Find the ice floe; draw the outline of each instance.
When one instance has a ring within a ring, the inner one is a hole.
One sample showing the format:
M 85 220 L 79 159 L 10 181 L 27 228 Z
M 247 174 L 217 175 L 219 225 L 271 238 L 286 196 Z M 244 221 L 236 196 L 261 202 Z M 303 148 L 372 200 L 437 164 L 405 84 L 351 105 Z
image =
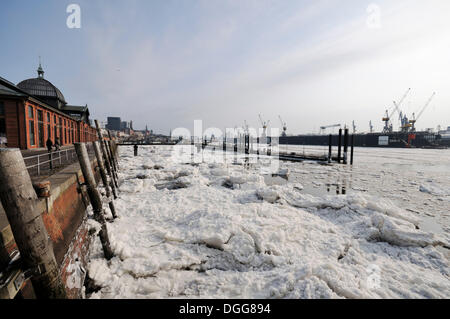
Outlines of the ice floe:
M 140 156 L 132 158 L 132 148 L 121 148 L 120 171 L 120 197 L 114 202 L 120 217 L 108 225 L 112 248 L 117 256 L 108 262 L 102 256 L 100 242 L 96 237 L 92 244 L 88 269 L 89 277 L 102 289 L 89 295 L 90 298 L 391 298 L 450 298 L 450 269 L 448 260 L 438 247 L 449 246 L 447 237 L 418 230 L 418 216 L 383 199 L 362 194 L 313 196 L 303 192 L 303 185 L 299 183 L 272 184 L 266 182 L 256 165 L 245 168 L 238 165 L 201 163 L 197 165 L 182 164 L 172 160 L 170 147 L 140 147 Z M 297 168 L 297 173 L 304 175 L 308 173 Z M 140 174 L 146 174 L 146 179 L 136 178 Z M 294 173 L 293 165 L 289 165 L 290 171 Z M 161 169 L 153 169 L 157 163 Z M 92 229 L 97 225 L 91 222 Z

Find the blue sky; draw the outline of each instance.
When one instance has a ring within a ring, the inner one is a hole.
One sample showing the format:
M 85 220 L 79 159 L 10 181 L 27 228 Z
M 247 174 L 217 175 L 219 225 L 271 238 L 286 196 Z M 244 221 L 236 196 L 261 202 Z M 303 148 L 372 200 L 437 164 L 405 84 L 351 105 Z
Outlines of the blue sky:
M 222 128 L 242 125 L 245 120 L 256 128 L 259 112 L 274 125 L 279 125 L 278 114 L 287 122 L 289 133 L 317 132 L 321 125 L 356 122 L 358 131 L 367 131 L 369 119 L 380 130 L 382 113 L 411 86 L 412 93 L 402 106 L 407 113 L 417 112 L 433 92 L 437 92 L 436 98 L 416 125 L 420 128 L 450 125 L 450 18 L 450 0 L 422 0 L 373 1 L 355 0 L 285 0 L 281 1 L 251 0 L 106 1 L 2 1 L 0 12 L 0 36 L 2 40 L 0 75 L 15 83 L 36 76 L 38 56 L 42 56 L 45 77 L 59 87 L 70 104 L 89 105 L 93 117 L 104 121 L 107 116 L 120 116 L 124 120 L 133 120 L 136 128 L 143 128 L 147 124 L 156 131 L 166 133 L 177 127 L 192 128 L 194 119 L 203 119 L 205 128 L 211 126 Z M 81 29 L 68 29 L 66 8 L 72 2 L 81 6 Z M 370 28 L 366 22 L 370 15 L 366 10 L 373 3 L 380 8 L 380 28 Z

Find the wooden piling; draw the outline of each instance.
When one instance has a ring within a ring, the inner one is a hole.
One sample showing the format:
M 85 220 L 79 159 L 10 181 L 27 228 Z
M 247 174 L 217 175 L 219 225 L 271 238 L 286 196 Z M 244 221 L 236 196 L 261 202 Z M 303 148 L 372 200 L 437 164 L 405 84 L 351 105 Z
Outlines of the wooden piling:
M 112 165 L 112 167 L 115 173 L 117 172 L 116 160 L 112 150 L 112 145 L 111 140 L 106 141 L 106 142 L 108 153 L 110 157 Z
M 342 139 L 342 129 L 339 129 L 338 147 L 338 163 L 342 162 L 341 161 L 341 155 Z
M 66 293 L 55 258 L 51 242 L 43 221 L 40 210 L 38 208 L 38 199 L 33 187 L 21 153 L 19 149 L 0 149 L 0 197 L 18 248 L 23 262 L 23 266 L 25 270 L 29 270 L 34 275 L 30 278 L 37 298 L 54 299 L 61 299 L 66 298 Z
M 106 191 L 106 195 L 109 200 L 109 207 L 111 212 L 114 219 L 118 217 L 117 216 L 114 204 L 111 197 L 111 192 L 104 166 L 103 160 L 98 142 L 99 141 L 94 141 L 93 144 L 94 149 L 100 173 L 101 179 Z
M 107 141 L 108 146 L 111 158 L 112 158 L 112 163 L 113 161 L 115 171 L 118 172 L 119 169 L 117 155 L 117 145 L 116 145 L 114 140 L 111 139 Z
M 332 161 L 332 134 L 330 134 L 329 137 L 329 143 L 328 158 L 328 163 L 331 163 Z
M 245 146 L 245 154 L 249 154 L 250 152 L 250 137 L 249 135 L 245 135 L 244 148 Z
M 75 143 L 74 145 L 79 161 L 81 169 L 83 174 L 89 197 L 93 210 L 94 214 L 94 218 L 101 226 L 99 233 L 100 240 L 102 245 L 104 254 L 106 259 L 111 259 L 114 255 L 111 249 L 103 210 L 101 198 L 99 193 L 96 188 L 96 184 L 94 176 L 87 152 L 86 145 L 83 143 Z
M 347 164 L 348 160 L 348 154 L 349 136 L 349 129 L 347 128 L 345 128 L 344 133 L 344 146 L 343 163 L 346 164 Z
M 117 198 L 117 195 L 115 191 L 118 187 L 118 183 L 117 178 L 112 168 L 111 160 L 108 153 L 106 143 L 101 133 L 101 130 L 97 120 L 95 120 L 95 123 L 97 131 L 98 137 L 100 141 L 101 150 L 105 161 L 105 164 L 108 174 L 111 178 L 111 189 L 112 187 L 114 193 L 114 197 Z
M 135 144 L 134 147 L 134 155 L 135 157 L 138 156 L 138 145 Z
M 109 138 L 108 143 L 110 150 L 110 155 L 113 161 L 114 167 L 117 172 L 118 168 L 118 162 L 116 156 L 116 151 L 114 147 L 114 142 L 112 138 L 112 134 L 111 134 L 110 130 L 107 130 Z
M 350 164 L 353 165 L 354 151 L 354 134 L 352 134 L 351 139 L 351 153 Z
M 111 141 L 113 148 L 113 152 L 116 162 L 117 169 L 119 170 L 119 166 L 118 153 L 118 147 L 115 140 L 111 140 Z
M 113 177 L 113 180 L 115 184 L 116 188 L 118 188 L 118 177 L 116 172 L 116 168 L 114 164 L 114 160 L 111 155 L 108 142 L 105 140 L 103 141 L 105 148 L 105 153 L 107 158 L 110 165 L 110 170 Z

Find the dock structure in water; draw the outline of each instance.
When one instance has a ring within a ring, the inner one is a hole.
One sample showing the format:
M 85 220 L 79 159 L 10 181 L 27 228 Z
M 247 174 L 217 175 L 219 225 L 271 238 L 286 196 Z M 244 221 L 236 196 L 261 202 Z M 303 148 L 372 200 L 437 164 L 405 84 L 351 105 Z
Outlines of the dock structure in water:
M 120 142 L 116 145 L 123 146 L 133 146 L 135 156 L 138 155 L 139 146 L 164 146 L 187 145 L 197 146 L 198 150 L 208 149 L 213 151 L 220 150 L 237 154 L 239 153 L 249 155 L 277 157 L 279 160 L 296 162 L 307 161 L 314 161 L 330 163 L 334 162 L 347 164 L 348 160 L 353 165 L 353 158 L 354 148 L 353 146 L 354 138 L 349 136 L 348 129 L 340 130 L 341 137 L 337 145 L 333 145 L 333 140 L 330 134 L 329 139 L 328 152 L 323 154 L 300 152 L 280 152 L 278 147 L 282 144 L 273 145 L 270 137 L 267 144 L 264 143 L 260 144 L 258 138 L 256 144 L 253 143 L 253 139 L 246 135 L 239 138 L 234 138 L 232 144 L 225 140 L 223 141 L 202 140 L 201 142 L 195 143 L 193 139 L 186 144 L 186 141 L 173 141 L 169 140 L 161 142 L 144 140 L 136 141 L 126 141 Z M 338 147 L 337 155 L 333 155 L 333 147 Z M 348 153 L 348 147 L 350 147 L 350 153 Z M 277 149 L 276 153 L 271 151 Z

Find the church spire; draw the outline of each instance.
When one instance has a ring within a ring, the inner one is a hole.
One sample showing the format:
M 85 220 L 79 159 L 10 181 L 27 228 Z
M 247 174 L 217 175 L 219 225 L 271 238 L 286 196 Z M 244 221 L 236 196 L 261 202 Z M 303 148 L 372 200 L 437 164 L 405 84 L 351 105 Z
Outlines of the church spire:
M 44 76 L 44 71 L 41 65 L 41 58 L 39 55 L 39 66 L 37 70 L 38 74 L 39 79 L 40 78 L 43 78 Z

